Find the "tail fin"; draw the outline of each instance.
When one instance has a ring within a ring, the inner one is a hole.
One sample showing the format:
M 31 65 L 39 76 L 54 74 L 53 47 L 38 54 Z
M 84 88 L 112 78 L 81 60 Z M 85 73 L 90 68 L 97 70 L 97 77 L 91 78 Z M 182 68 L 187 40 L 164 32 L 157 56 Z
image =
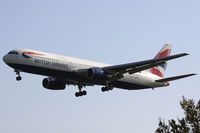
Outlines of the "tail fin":
M 162 78 L 164 77 L 164 75 L 167 65 L 167 63 L 164 63 L 160 65 L 159 66 L 151 68 L 150 71 L 152 73 Z M 171 52 L 172 45 L 168 44 L 165 44 L 155 57 L 155 59 L 158 58 L 169 56 Z

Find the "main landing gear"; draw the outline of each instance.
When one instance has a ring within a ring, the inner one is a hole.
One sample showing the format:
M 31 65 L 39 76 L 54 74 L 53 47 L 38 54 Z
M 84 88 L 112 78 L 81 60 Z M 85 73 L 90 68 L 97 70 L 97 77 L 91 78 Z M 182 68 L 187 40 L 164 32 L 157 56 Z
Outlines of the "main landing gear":
M 16 79 L 18 81 L 22 80 L 22 77 L 20 75 L 20 71 L 15 69 L 14 71 L 15 71 L 17 76 Z
M 112 85 L 108 85 L 106 86 L 101 88 L 102 93 L 103 92 L 111 90 L 113 90 L 113 86 Z
M 82 91 L 83 86 L 82 85 L 78 85 L 79 92 L 76 92 L 75 95 L 77 97 L 87 95 L 87 92 L 85 91 L 86 90 Z

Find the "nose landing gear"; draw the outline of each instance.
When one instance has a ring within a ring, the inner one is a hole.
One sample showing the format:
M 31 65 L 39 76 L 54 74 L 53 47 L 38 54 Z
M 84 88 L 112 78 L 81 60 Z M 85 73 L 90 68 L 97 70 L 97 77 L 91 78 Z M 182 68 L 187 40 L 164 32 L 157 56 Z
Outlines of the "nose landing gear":
M 18 81 L 22 80 L 22 77 L 21 76 L 17 76 L 16 79 Z
M 15 69 L 14 71 L 17 73 L 15 74 L 19 76 L 16 77 L 17 82 L 18 81 L 22 80 L 22 77 L 20 75 L 20 71 Z

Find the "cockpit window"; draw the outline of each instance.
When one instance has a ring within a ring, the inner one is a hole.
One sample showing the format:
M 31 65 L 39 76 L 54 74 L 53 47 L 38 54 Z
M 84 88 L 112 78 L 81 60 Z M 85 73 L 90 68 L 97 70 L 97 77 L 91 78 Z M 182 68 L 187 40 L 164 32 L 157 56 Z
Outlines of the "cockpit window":
M 11 51 L 7 54 L 13 54 L 18 55 L 18 52 L 14 51 Z

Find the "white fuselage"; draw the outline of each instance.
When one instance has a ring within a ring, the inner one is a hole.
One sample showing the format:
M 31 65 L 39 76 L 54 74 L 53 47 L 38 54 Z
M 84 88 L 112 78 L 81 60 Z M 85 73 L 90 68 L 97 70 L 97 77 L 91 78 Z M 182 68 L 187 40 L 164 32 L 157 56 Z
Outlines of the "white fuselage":
M 34 72 L 26 71 L 29 68 L 26 68 L 28 65 L 30 68 L 34 66 L 35 69 L 40 68 L 51 70 L 59 71 L 64 72 L 75 72 L 78 70 L 83 69 L 87 69 L 92 67 L 96 67 L 100 68 L 112 65 L 100 63 L 97 62 L 80 59 L 66 56 L 63 56 L 37 51 L 26 49 L 21 49 L 17 50 L 14 50 L 18 52 L 18 54 L 8 54 L 4 57 L 4 61 L 9 65 L 15 69 L 18 69 L 22 71 L 27 72 L 38 74 L 39 74 L 41 73 L 36 70 L 32 71 Z M 148 88 L 152 88 L 164 86 L 168 86 L 167 85 L 166 83 L 158 83 L 154 81 L 162 78 L 158 76 L 151 73 L 147 70 L 132 74 L 124 74 L 124 77 L 116 81 L 120 81 L 132 84 L 135 84 L 145 86 Z M 15 66 L 24 66 L 26 69 L 15 68 Z M 41 74 L 42 75 L 50 76 L 52 75 Z M 128 88 L 131 89 L 133 88 Z

